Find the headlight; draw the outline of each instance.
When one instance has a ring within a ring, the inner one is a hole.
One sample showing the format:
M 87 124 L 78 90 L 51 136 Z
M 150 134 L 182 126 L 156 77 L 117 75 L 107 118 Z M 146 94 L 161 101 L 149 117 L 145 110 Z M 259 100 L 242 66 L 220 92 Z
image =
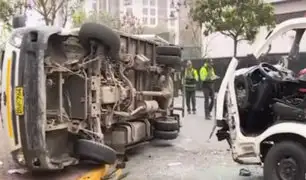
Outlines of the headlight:
M 14 34 L 11 38 L 9 42 L 10 44 L 18 48 L 20 48 L 21 47 L 23 35 L 21 34 Z

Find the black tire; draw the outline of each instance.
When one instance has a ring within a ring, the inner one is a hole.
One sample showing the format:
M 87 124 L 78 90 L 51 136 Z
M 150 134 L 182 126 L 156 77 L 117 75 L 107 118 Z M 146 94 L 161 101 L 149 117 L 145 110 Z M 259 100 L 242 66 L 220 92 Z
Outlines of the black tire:
M 114 150 L 108 146 L 91 140 L 80 139 L 76 141 L 75 148 L 75 153 L 80 159 L 84 160 L 88 160 L 103 164 L 114 164 L 117 158 L 117 154 L 115 150 Z
M 286 161 L 290 163 L 294 162 L 294 163 L 296 167 L 296 176 L 293 178 L 294 180 L 305 179 L 306 169 L 306 150 L 301 144 L 294 142 L 289 141 L 285 141 L 277 144 L 272 147 L 268 152 L 265 158 L 264 163 L 264 180 L 281 180 L 280 176 L 279 175 L 279 170 L 282 166 L 282 162 Z
M 157 47 L 156 48 L 156 54 L 159 55 L 174 56 L 182 57 L 181 56 L 181 48 L 176 46 L 159 46 Z
M 159 120 L 155 121 L 154 126 L 156 130 L 165 131 L 174 131 L 179 130 L 180 126 L 179 128 L 179 122 L 173 118 L 166 118 L 163 120 Z
M 79 33 L 79 36 L 80 42 L 84 48 L 88 51 L 90 51 L 90 41 L 93 40 L 97 40 L 107 48 L 109 54 L 108 55 L 114 59 L 118 59 L 121 45 L 120 44 L 120 36 L 116 33 L 110 28 L 104 25 L 95 23 L 86 23 L 81 26 Z
M 168 140 L 172 140 L 177 138 L 179 133 L 178 131 L 163 131 L 155 130 L 154 133 L 153 132 L 155 138 L 159 139 Z
M 162 55 L 158 55 L 156 58 L 156 62 L 157 64 L 161 64 L 173 67 L 177 67 L 181 65 L 181 58 L 178 56 L 170 56 Z

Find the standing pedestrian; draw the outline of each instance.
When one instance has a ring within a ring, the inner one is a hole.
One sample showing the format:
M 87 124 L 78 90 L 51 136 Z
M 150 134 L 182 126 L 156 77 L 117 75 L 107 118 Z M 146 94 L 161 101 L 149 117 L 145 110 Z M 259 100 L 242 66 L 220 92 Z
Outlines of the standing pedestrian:
M 190 60 L 187 61 L 187 66 L 185 70 L 185 91 L 186 102 L 188 114 L 192 113 L 191 112 L 190 103 L 191 101 L 192 106 L 192 110 L 195 115 L 196 113 L 196 99 L 195 95 L 196 91 L 196 86 L 198 79 L 198 75 L 197 70 L 192 67 L 192 64 Z
M 202 88 L 204 96 L 204 100 L 205 114 L 207 120 L 211 119 L 211 115 L 210 115 L 213 108 L 214 102 L 214 92 L 215 94 L 214 85 L 214 81 L 216 78 L 215 72 L 213 67 L 213 63 L 212 59 L 207 59 L 202 67 L 201 66 L 200 73 L 200 78 L 202 86 Z

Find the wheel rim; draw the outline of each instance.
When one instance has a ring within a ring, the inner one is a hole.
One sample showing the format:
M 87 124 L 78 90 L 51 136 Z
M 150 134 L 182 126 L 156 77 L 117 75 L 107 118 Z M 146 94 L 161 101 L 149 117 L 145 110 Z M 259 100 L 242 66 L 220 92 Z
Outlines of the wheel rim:
M 280 179 L 283 180 L 295 180 L 298 168 L 297 162 L 292 158 L 291 157 L 287 157 L 280 160 L 277 164 L 277 173 Z

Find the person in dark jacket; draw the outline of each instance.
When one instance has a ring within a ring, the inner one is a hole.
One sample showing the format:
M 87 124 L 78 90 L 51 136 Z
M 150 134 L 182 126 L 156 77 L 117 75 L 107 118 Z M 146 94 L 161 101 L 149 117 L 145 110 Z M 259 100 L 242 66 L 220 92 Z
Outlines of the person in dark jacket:
M 198 79 L 198 75 L 197 70 L 192 67 L 192 64 L 190 60 L 187 61 L 187 66 L 185 70 L 185 88 L 184 86 L 185 90 L 186 102 L 188 114 L 192 113 L 191 112 L 190 103 L 191 101 L 192 106 L 192 110 L 195 115 L 196 113 L 196 92 L 196 86 Z

